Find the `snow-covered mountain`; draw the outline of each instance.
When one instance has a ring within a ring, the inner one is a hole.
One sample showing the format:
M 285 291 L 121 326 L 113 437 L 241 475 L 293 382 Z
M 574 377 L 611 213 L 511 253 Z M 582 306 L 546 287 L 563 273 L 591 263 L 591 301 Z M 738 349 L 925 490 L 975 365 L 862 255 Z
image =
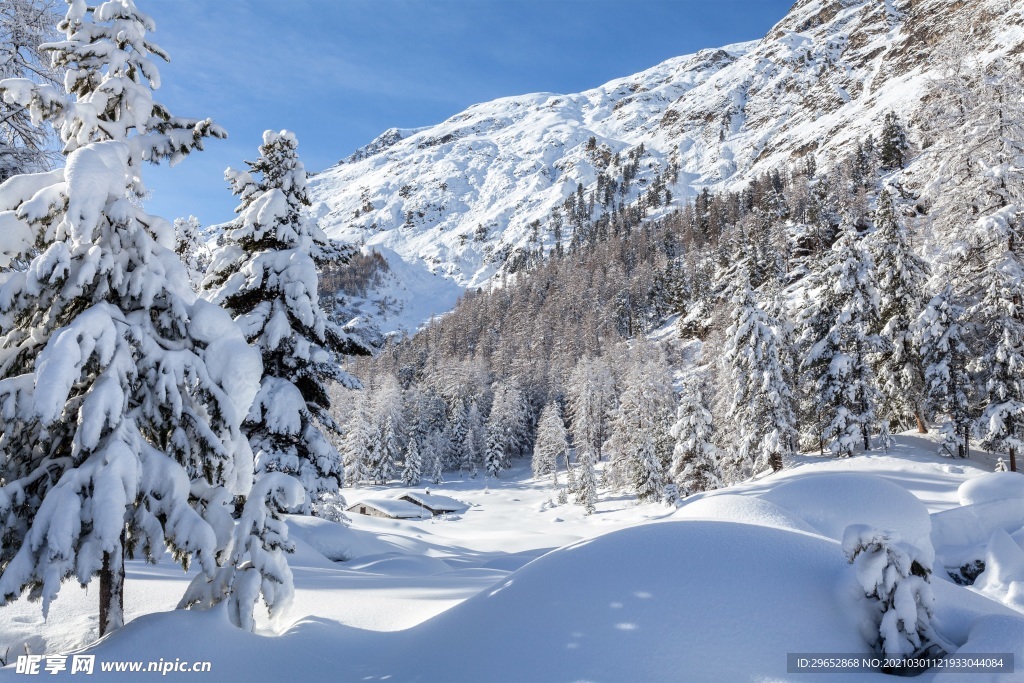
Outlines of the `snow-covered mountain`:
M 671 59 L 648 70 L 579 94 L 530 94 L 478 104 L 438 125 L 419 129 L 392 129 L 311 181 L 311 195 L 320 205 L 321 224 L 331 236 L 386 249 L 410 267 L 438 274 L 462 287 L 479 287 L 512 262 L 517 250 L 553 245 L 553 212 L 582 186 L 584 197 L 607 186 L 607 179 L 630 180 L 627 190 L 614 198 L 628 205 L 655 183 L 665 182 L 675 205 L 705 188 L 736 187 L 758 174 L 796 164 L 812 153 L 820 166 L 833 164 L 869 133 L 877 134 L 886 111 L 896 111 L 912 130 L 921 122 L 922 98 L 938 64 L 936 52 L 956 42 L 965 54 L 1024 62 L 1024 6 L 1012 0 L 802 0 L 762 39 Z M 414 326 L 419 320 L 399 315 L 401 325 Z

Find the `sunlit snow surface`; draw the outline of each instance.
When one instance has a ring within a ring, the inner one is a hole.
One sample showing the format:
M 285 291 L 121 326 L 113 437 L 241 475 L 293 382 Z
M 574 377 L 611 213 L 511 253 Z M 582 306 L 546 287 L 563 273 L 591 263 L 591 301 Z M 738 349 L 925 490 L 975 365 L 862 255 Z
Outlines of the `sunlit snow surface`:
M 551 505 L 548 483 L 531 480 L 525 462 L 499 480 L 455 480 L 429 490 L 469 503 L 468 511 L 448 519 L 397 521 L 353 515 L 350 528 L 306 517 L 291 520 L 297 600 L 281 624 L 272 625 L 259 613 L 257 636 L 232 627 L 223 612 L 171 612 L 188 579 L 167 557 L 156 566 L 130 561 L 126 593 L 127 627 L 91 646 L 95 636 L 96 596 L 67 585 L 44 625 L 37 605 L 21 601 L 0 610 L 0 643 L 7 644 L 40 634 L 53 654 L 85 646 L 98 660 L 211 660 L 216 681 L 324 680 L 517 681 L 807 680 L 807 675 L 786 673 L 786 652 L 868 652 L 855 621 L 857 589 L 833 530 L 850 518 L 897 530 L 920 543 L 926 513 L 960 509 L 956 491 L 964 481 L 992 469 L 987 454 L 978 461 L 949 460 L 935 455 L 934 441 L 904 434 L 889 454 L 878 452 L 845 459 L 802 457 L 783 471 L 716 494 L 695 497 L 677 510 L 602 491 L 597 514 L 586 518 L 579 507 Z M 937 628 L 965 652 L 1012 652 L 1024 663 L 1024 616 L 1014 610 L 1021 585 L 1021 536 L 1003 532 L 986 551 L 995 571 L 975 589 L 957 586 L 946 578 L 939 556 L 934 577 Z M 832 512 L 813 514 L 822 493 L 847 476 L 854 494 L 837 501 Z M 350 498 L 399 494 L 400 488 L 346 491 Z M 0 679 L 23 680 L 10 667 L 0 671 Z M 857 674 L 857 680 L 892 680 L 880 674 Z M 831 680 L 850 681 L 849 674 L 836 674 Z M 929 671 L 919 681 L 941 678 Z

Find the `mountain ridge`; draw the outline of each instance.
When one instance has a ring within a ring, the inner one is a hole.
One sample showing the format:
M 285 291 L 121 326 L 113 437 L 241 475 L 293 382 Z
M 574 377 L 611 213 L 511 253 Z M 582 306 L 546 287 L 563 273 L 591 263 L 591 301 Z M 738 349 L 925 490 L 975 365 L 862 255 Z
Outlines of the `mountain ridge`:
M 390 129 L 343 162 L 311 178 L 310 191 L 323 227 L 331 236 L 371 247 L 381 245 L 411 266 L 442 276 L 464 288 L 488 286 L 499 273 L 513 271 L 517 253 L 571 241 L 567 204 L 576 193 L 590 220 L 656 192 L 661 200 L 646 209 L 654 215 L 672 210 L 705 189 L 734 189 L 765 172 L 790 169 L 812 155 L 827 163 L 850 153 L 864 136 L 878 133 L 885 112 L 895 111 L 912 127 L 917 124 L 933 65 L 928 58 L 966 22 L 971 28 L 956 39 L 971 54 L 1020 60 L 1024 49 L 1024 10 L 1002 0 L 801 0 L 763 38 L 672 58 L 645 70 L 575 94 L 532 93 L 476 104 L 436 125 L 415 129 Z M 409 319 L 399 325 L 413 330 L 418 321 Z

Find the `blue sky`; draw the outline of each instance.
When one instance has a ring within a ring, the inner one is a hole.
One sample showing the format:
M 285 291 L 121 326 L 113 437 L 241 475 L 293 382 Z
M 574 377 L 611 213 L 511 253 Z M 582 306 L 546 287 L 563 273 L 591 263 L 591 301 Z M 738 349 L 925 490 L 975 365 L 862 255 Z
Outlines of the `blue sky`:
M 152 194 L 146 209 L 168 219 L 193 213 L 206 225 L 229 220 L 237 203 L 223 180 L 224 169 L 254 158 L 264 129 L 290 129 L 298 135 L 301 156 L 309 172 L 325 169 L 390 127 L 414 127 L 438 123 L 479 101 L 532 92 L 578 92 L 648 68 L 670 57 L 763 36 L 789 9 L 789 0 L 140 0 L 136 4 L 157 21 L 155 41 L 170 54 L 171 64 L 161 64 L 162 87 L 156 96 L 178 116 L 211 117 L 229 131 L 228 141 L 209 141 L 205 152 L 195 154 L 174 168 L 147 168 L 145 179 Z

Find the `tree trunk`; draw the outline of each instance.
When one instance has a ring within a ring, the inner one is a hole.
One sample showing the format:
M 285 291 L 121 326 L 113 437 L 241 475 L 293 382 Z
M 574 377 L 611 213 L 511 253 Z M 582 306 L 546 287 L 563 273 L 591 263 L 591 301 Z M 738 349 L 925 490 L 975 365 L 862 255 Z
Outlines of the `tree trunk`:
M 923 434 L 927 434 L 928 430 L 926 425 L 921 416 L 920 413 L 915 413 L 915 418 L 916 420 L 918 433 Z
M 1017 472 L 1016 457 L 1015 449 L 1013 447 L 1009 447 L 1010 469 L 1011 472 Z
M 119 546 L 112 552 L 104 552 L 100 577 L 99 616 L 99 633 L 100 637 L 121 627 L 124 623 L 123 614 L 123 597 L 125 572 L 124 567 L 124 548 L 126 540 L 125 531 L 122 530 Z
M 970 458 L 969 441 L 969 435 L 968 428 L 965 424 L 963 431 L 964 447 L 964 458 Z

